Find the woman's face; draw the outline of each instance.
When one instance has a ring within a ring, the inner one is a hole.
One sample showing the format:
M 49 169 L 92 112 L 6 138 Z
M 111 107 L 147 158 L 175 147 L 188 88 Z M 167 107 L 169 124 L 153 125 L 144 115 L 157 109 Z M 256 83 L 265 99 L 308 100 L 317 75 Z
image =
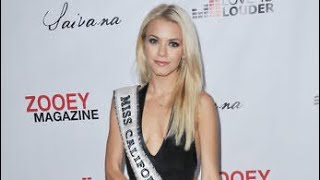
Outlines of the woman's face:
M 146 36 L 144 42 L 144 50 L 148 65 L 152 69 L 153 75 L 158 76 L 164 77 L 176 73 L 181 60 L 183 55 L 183 43 L 182 34 L 180 26 L 176 23 L 160 18 L 161 19 L 156 19 L 151 21 L 148 26 L 146 32 Z

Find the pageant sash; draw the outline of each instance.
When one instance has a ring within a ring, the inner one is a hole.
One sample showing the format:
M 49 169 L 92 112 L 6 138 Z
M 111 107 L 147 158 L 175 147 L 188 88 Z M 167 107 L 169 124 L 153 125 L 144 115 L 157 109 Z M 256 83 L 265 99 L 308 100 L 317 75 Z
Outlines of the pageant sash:
M 139 103 L 137 94 L 139 86 L 132 86 L 115 90 L 114 93 L 115 108 L 116 108 L 118 123 L 120 128 L 120 132 L 123 142 L 125 151 L 128 158 L 131 166 L 135 175 L 138 180 L 162 180 L 161 176 L 158 173 L 150 160 L 143 149 L 141 143 L 141 138 L 138 132 L 139 124 L 138 118 L 139 116 Z

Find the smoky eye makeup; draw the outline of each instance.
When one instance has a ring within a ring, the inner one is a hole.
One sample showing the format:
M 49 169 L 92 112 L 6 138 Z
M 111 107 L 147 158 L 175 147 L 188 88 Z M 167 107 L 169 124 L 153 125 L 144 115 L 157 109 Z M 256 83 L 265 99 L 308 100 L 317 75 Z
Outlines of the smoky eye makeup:
M 153 36 L 154 35 L 150 35 L 146 37 L 148 38 L 144 39 L 147 40 L 145 41 L 151 44 L 157 44 L 158 42 L 158 41 L 157 37 Z
M 175 48 L 180 46 L 180 43 L 173 41 L 171 42 L 169 42 L 169 46 Z
M 155 44 L 159 41 L 155 38 L 151 37 L 149 39 L 148 37 L 148 42 L 151 44 Z

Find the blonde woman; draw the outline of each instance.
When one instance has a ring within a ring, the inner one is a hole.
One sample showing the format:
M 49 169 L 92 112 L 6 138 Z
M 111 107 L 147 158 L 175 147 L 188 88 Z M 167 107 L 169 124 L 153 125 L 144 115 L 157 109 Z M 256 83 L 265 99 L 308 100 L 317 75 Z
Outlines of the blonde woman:
M 110 128 L 107 142 L 106 157 L 106 180 L 117 180 L 126 179 L 122 170 L 122 163 L 125 158 L 129 179 L 139 179 L 187 180 L 194 179 L 197 163 L 200 163 L 202 180 L 220 180 L 219 170 L 220 166 L 219 149 L 219 127 L 218 116 L 215 104 L 211 96 L 203 90 L 203 81 L 200 49 L 196 31 L 189 15 L 180 6 L 163 4 L 154 8 L 146 17 L 142 23 L 137 42 L 136 54 L 141 86 L 126 87 L 114 91 L 114 98 L 110 114 Z

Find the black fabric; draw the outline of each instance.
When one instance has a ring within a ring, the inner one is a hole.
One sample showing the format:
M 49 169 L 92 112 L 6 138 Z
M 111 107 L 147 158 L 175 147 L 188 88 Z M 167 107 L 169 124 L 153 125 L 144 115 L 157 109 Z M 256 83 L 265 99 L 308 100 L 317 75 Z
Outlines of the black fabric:
M 193 178 L 197 165 L 197 161 L 195 143 L 193 142 L 189 150 L 187 151 L 184 150 L 184 144 L 185 138 L 183 138 L 181 145 L 177 146 L 175 145 L 175 141 L 174 137 L 170 137 L 166 139 L 161 146 L 159 150 L 155 156 L 151 155 L 147 148 L 142 136 L 141 124 L 144 105 L 148 85 L 147 85 L 141 89 L 138 94 L 139 100 L 139 107 L 140 112 L 138 117 L 139 125 L 139 135 L 141 139 L 141 144 L 148 157 L 152 161 L 153 165 L 162 178 L 164 180 L 190 180 Z M 126 155 L 126 162 L 127 170 L 130 180 L 136 180 L 128 159 Z

